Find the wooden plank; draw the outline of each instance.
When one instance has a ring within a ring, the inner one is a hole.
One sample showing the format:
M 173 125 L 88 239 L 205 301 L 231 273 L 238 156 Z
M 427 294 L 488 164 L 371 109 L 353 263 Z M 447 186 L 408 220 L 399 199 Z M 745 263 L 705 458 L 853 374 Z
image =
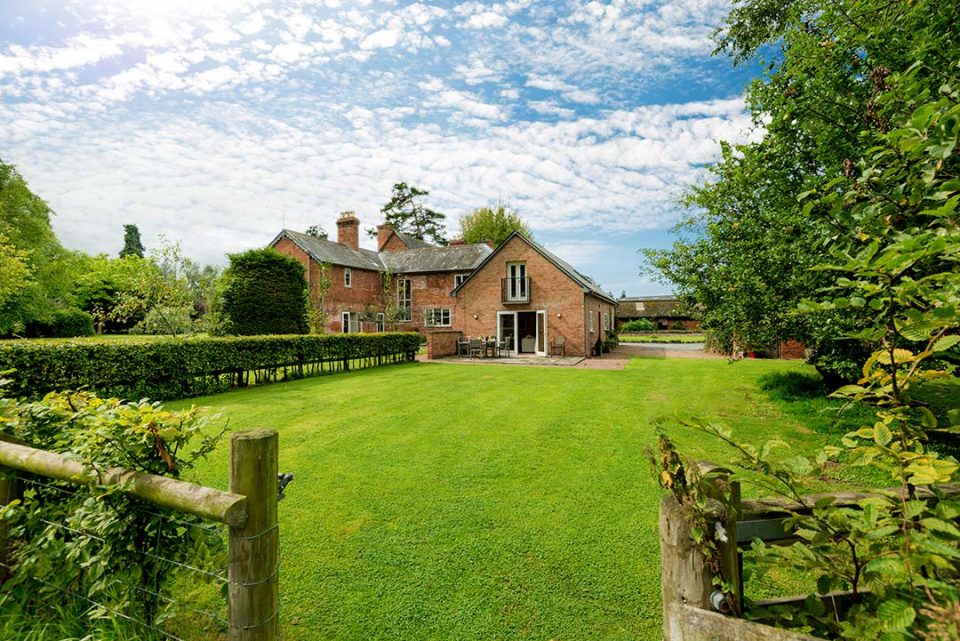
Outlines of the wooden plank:
M 834 505 L 841 506 L 849 506 L 856 505 L 860 500 L 882 496 L 876 492 L 838 492 L 811 494 L 804 497 L 805 504 L 779 497 L 775 497 L 742 501 L 741 518 L 746 520 L 772 513 L 794 512 L 799 513 L 809 513 L 815 503 L 822 498 L 831 497 L 835 498 Z M 937 490 L 944 495 L 953 496 L 960 494 L 960 484 L 945 484 L 937 486 Z M 927 488 L 921 487 L 916 489 L 919 497 L 924 498 L 932 498 L 936 495 Z M 879 491 L 892 493 L 897 496 L 902 496 L 903 488 L 890 488 Z
M 815 637 L 788 630 L 781 629 L 742 619 L 730 617 L 711 611 L 686 604 L 677 604 L 669 614 L 670 620 L 664 623 L 671 629 L 672 636 L 666 637 L 667 641 L 821 641 Z
M 738 521 L 736 527 L 736 544 L 748 544 L 756 538 L 766 542 L 791 539 L 795 538 L 793 532 L 785 529 L 785 518 L 781 516 L 765 519 L 755 519 Z
M 711 572 L 706 566 L 703 556 L 696 549 L 692 540 L 690 526 L 679 504 L 673 496 L 663 496 L 660 505 L 659 526 L 661 553 L 661 584 L 664 622 L 664 639 L 671 641 L 679 641 L 678 637 L 673 636 L 669 624 L 669 614 L 677 605 L 688 603 L 705 608 L 709 607 L 710 596 L 713 591 Z
M 278 498 L 278 438 L 276 430 L 255 430 L 233 435 L 231 442 L 231 491 L 248 496 L 248 519 L 244 527 L 230 527 L 229 544 L 229 641 L 277 641 L 279 634 L 278 598 L 279 594 L 279 570 L 277 506 Z
M 70 459 L 62 455 L 13 443 L 0 442 L 0 466 L 40 475 L 59 480 L 86 485 L 123 486 L 127 492 L 154 504 L 233 526 L 245 524 L 247 517 L 247 500 L 245 496 L 166 477 L 132 471 L 117 467 L 95 470 L 78 461 Z

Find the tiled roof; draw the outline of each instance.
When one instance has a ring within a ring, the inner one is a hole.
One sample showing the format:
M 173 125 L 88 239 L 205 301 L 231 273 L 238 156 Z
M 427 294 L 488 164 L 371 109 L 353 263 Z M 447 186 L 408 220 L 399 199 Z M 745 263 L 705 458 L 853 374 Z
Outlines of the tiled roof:
M 316 260 L 320 262 L 355 268 L 378 271 L 383 271 L 383 266 L 377 252 L 365 249 L 356 250 L 336 242 L 319 238 L 290 230 L 284 230 L 269 244 L 273 247 L 282 237 L 286 236 Z
M 417 243 L 418 248 L 380 253 L 365 249 L 355 250 L 339 243 L 290 230 L 283 230 L 269 245 L 274 246 L 282 237 L 287 237 L 317 261 L 334 265 L 377 271 L 389 270 L 395 273 L 411 273 L 457 271 L 470 272 L 492 251 L 486 244 L 477 244 L 436 247 L 415 239 L 400 237 L 405 242 Z
M 392 273 L 408 273 L 454 271 L 470 272 L 488 255 L 494 251 L 485 244 L 467 244 L 454 246 L 438 247 L 429 246 L 421 248 L 380 253 L 380 260 Z
M 427 242 L 397 231 L 393 229 L 393 233 L 410 249 L 431 248 L 435 246 Z
M 682 318 L 687 316 L 679 312 L 679 300 L 673 296 L 651 296 L 649 297 L 634 297 L 618 299 L 619 307 L 616 315 L 621 318 L 639 318 L 672 317 Z

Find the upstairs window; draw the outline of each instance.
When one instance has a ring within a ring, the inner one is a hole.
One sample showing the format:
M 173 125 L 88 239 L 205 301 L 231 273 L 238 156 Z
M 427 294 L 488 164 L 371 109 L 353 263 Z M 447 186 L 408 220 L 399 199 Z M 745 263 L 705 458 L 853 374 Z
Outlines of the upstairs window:
M 454 288 L 459 287 L 463 282 L 470 274 L 456 274 L 454 277 Z
M 402 278 L 397 280 L 397 303 L 399 314 L 398 320 L 405 321 L 410 321 L 412 318 L 412 291 L 410 279 Z
M 344 268 L 344 288 L 352 288 L 352 268 Z

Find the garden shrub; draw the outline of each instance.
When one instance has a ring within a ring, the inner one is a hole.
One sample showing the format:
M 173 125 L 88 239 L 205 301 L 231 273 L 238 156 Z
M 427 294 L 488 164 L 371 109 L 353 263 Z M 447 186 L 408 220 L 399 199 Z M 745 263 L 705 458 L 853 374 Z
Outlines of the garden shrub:
M 623 324 L 620 329 L 621 332 L 649 332 L 656 331 L 656 325 L 651 321 L 647 319 L 639 319 L 637 320 L 629 321 Z
M 224 275 L 225 284 L 221 300 L 221 309 L 228 322 L 228 333 L 240 335 L 289 334 L 302 334 L 308 331 L 306 282 L 304 276 L 304 267 L 297 261 L 271 248 L 247 251 L 229 256 L 231 263 Z
M 36 398 L 48 392 L 86 387 L 97 392 L 129 399 L 149 398 L 171 399 L 208 394 L 247 384 L 250 372 L 268 372 L 271 379 L 303 377 L 331 369 L 354 367 L 358 364 L 374 365 L 400 358 L 412 360 L 420 346 L 420 335 L 416 333 L 382 333 L 376 334 L 299 335 L 244 337 L 181 338 L 156 339 L 132 342 L 41 342 L 19 341 L 0 346 L 0 371 L 13 370 L 10 391 L 14 396 Z
M 79 309 L 72 308 L 64 310 L 55 310 L 48 320 L 34 320 L 27 323 L 25 327 L 25 336 L 32 338 L 66 338 L 82 336 L 89 336 L 94 334 L 94 321 L 91 315 Z
M 96 630 L 102 618 L 113 618 L 125 626 L 129 620 L 145 626 L 158 625 L 177 608 L 172 592 L 176 573 L 183 564 L 202 570 L 189 575 L 192 582 L 226 567 L 225 542 L 198 517 L 154 505 L 112 487 L 61 482 L 21 472 L 22 493 L 20 498 L 0 507 L 0 524 L 7 530 L 7 559 L 16 569 L 0 587 L 1 610 L 18 618 L 24 628 L 39 630 L 53 619 L 62 629 L 74 625 L 88 633 Z M 164 411 L 159 405 L 145 400 L 133 403 L 100 398 L 87 391 L 50 394 L 36 402 L 20 402 L 0 397 L 0 424 L 3 433 L 31 447 L 67 455 L 94 470 L 115 466 L 163 476 L 181 477 L 214 448 L 222 432 L 211 429 L 215 416 L 205 416 L 198 407 L 178 412 Z M 83 638 L 104 638 L 92 634 Z

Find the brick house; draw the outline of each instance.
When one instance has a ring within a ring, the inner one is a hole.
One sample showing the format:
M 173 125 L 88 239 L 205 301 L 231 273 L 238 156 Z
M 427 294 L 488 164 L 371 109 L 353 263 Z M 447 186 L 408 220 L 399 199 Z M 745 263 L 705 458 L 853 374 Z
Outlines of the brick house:
M 566 354 L 589 355 L 597 339 L 603 339 L 604 329 L 613 327 L 617 304 L 592 281 L 537 244 L 515 233 L 495 250 L 486 244 L 465 244 L 454 240 L 447 247 L 436 247 L 383 225 L 378 227 L 378 251 L 359 248 L 359 221 L 352 212 L 343 212 L 337 222 L 337 242 L 283 229 L 269 245 L 304 264 L 311 305 L 325 310 L 327 332 L 376 332 L 392 329 L 445 335 L 444 350 L 430 352 L 432 357 L 449 353 L 457 335 L 494 336 L 509 341 L 514 352 L 547 355 L 550 340 L 561 335 L 566 338 Z M 391 324 L 388 307 L 400 312 Z M 327 288 L 322 292 L 321 277 L 326 272 Z
M 360 220 L 351 212 L 344 212 L 337 221 L 337 241 L 332 241 L 289 230 L 282 230 L 269 245 L 304 264 L 311 305 L 326 311 L 326 331 L 335 333 L 376 332 L 392 329 L 403 331 L 421 331 L 425 326 L 452 327 L 458 315 L 450 291 L 493 250 L 486 244 L 452 244 L 446 247 L 437 247 L 395 231 L 388 225 L 378 226 L 378 252 L 359 247 Z M 328 286 L 324 292 L 321 287 L 322 270 L 327 270 Z M 395 318 L 389 318 L 388 307 L 400 312 Z M 385 289 L 389 289 L 389 304 Z
M 598 340 L 603 340 L 606 330 L 613 328 L 617 303 L 589 278 L 579 273 L 570 265 L 538 244 L 515 232 L 479 264 L 476 268 L 453 292 L 463 323 L 459 328 L 467 335 L 494 335 L 507 342 L 512 352 L 548 355 L 551 341 L 563 336 L 567 355 L 589 356 Z

